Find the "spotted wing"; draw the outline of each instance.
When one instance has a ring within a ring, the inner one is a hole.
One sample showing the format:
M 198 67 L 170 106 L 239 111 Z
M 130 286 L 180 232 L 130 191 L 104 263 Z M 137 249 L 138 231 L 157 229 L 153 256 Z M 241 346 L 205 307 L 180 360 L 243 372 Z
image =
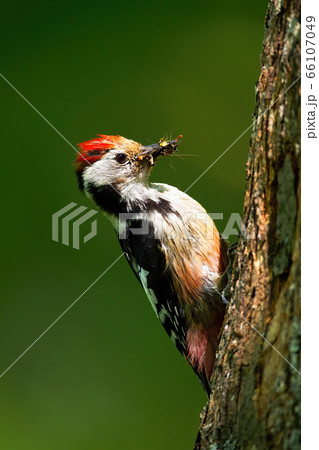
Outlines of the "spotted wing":
M 135 234 L 132 230 L 138 229 L 140 220 L 135 222 L 127 231 L 126 239 L 120 239 L 120 243 L 123 251 L 128 261 L 139 281 L 142 285 L 157 316 L 161 322 L 165 330 L 180 352 L 185 356 L 187 352 L 186 337 L 187 330 L 186 329 L 185 317 L 183 309 L 179 303 L 173 288 L 172 280 L 168 272 L 165 272 L 165 258 L 161 248 L 160 242 L 154 238 L 154 233 L 150 226 L 148 235 L 140 234 Z

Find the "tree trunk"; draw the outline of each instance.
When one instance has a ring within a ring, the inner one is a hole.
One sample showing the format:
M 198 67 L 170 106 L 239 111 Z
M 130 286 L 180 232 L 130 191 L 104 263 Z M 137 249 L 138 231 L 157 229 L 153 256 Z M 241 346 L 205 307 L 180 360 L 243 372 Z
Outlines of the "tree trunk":
M 300 81 L 300 0 L 270 0 L 265 23 L 265 35 L 261 60 L 262 69 L 256 90 L 256 104 L 254 121 L 262 115 L 253 127 L 247 166 L 247 181 L 243 217 L 243 221 L 251 239 L 240 238 L 237 255 L 232 267 L 232 276 L 228 309 L 225 320 L 215 368 L 212 379 L 212 396 L 201 416 L 201 424 L 194 449 L 298 449 L 300 445 L 300 227 Z

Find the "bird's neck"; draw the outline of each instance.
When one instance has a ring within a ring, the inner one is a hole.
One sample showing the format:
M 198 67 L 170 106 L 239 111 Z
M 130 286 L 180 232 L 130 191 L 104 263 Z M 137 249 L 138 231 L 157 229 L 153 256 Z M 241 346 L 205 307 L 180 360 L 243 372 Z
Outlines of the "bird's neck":
M 142 212 L 146 212 L 150 203 L 158 201 L 159 192 L 150 185 L 152 184 L 136 182 L 137 183 L 123 184 L 113 184 L 97 185 L 90 183 L 86 185 L 85 190 L 87 194 L 105 213 L 115 215 L 132 212 L 137 213 Z

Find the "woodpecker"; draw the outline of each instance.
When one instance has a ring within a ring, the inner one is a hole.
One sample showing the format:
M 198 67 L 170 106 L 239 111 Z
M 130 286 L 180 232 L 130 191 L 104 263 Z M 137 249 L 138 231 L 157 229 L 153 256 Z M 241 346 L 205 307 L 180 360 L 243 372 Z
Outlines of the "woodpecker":
M 181 136 L 172 141 L 161 140 L 155 144 L 146 146 L 121 136 L 99 135 L 94 139 L 81 143 L 75 164 L 79 187 L 102 211 L 113 226 L 118 236 L 121 247 L 129 264 L 143 288 L 158 318 L 169 336 L 179 351 L 187 360 L 200 380 L 209 397 L 211 393 L 210 381 L 225 311 L 225 303 L 221 294 L 223 275 L 228 264 L 227 245 L 220 235 L 213 221 L 204 208 L 196 201 L 185 193 L 170 185 L 150 182 L 149 177 L 156 160 L 163 155 L 170 155 L 177 151 Z

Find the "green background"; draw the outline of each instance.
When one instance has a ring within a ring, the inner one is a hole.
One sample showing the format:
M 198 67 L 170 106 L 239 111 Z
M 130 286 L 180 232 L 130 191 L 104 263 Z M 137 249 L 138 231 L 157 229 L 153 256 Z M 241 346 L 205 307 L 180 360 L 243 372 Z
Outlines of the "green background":
M 199 155 L 160 161 L 151 180 L 173 184 L 184 190 L 251 124 L 254 107 L 254 87 L 258 77 L 267 2 L 248 1 L 208 2 L 199 1 L 123 2 L 93 0 L 85 3 L 8 2 L 2 9 L 4 53 L 2 57 L 2 74 L 73 144 L 92 138 L 98 133 L 119 134 L 149 145 L 163 136 L 184 134 L 180 153 Z M 2 449 L 192 449 L 206 396 L 195 376 L 171 343 L 154 314 L 145 295 L 125 261 L 121 259 L 0 380 L 1 417 L 0 424 L 0 444 Z M 102 215 L 98 214 L 98 235 L 78 251 L 51 240 L 51 215 L 71 202 L 94 207 L 78 190 L 73 170 L 74 150 L 4 81 L 0 79 L 3 111 L 1 145 L 2 238 L 1 277 L 0 372 L 4 371 L 121 253 L 113 231 Z M 210 212 L 223 212 L 226 219 L 216 223 L 221 232 L 230 214 L 242 211 L 246 162 L 250 136 L 249 132 L 188 191 Z

